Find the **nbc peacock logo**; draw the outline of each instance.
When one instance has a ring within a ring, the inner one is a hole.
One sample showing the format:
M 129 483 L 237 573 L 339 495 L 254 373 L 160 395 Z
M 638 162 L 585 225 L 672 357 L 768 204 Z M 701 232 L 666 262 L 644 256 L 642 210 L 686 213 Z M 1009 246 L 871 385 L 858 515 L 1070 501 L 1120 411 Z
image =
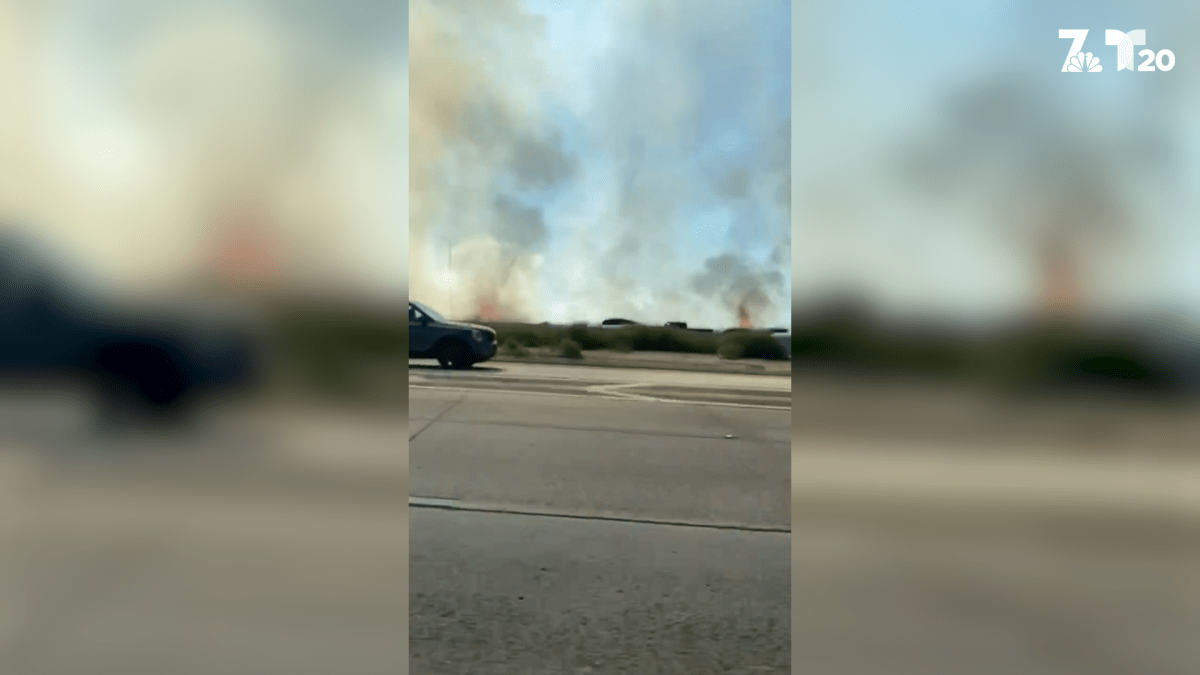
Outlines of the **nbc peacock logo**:
M 1081 73 L 1097 73 L 1103 71 L 1099 57 L 1092 53 L 1083 51 L 1089 29 L 1059 29 L 1059 39 L 1072 39 L 1072 45 L 1060 72 Z M 1109 29 L 1105 31 L 1105 45 L 1117 47 L 1117 64 L 1116 71 L 1135 71 L 1135 48 L 1146 45 L 1146 29 L 1122 31 Z M 1145 48 L 1136 55 L 1144 59 L 1136 68 L 1138 72 L 1170 71 L 1175 66 L 1175 54 L 1169 49 L 1154 50 Z
M 1090 52 L 1079 52 L 1069 58 L 1066 68 L 1066 72 L 1099 72 L 1103 70 L 1098 58 Z

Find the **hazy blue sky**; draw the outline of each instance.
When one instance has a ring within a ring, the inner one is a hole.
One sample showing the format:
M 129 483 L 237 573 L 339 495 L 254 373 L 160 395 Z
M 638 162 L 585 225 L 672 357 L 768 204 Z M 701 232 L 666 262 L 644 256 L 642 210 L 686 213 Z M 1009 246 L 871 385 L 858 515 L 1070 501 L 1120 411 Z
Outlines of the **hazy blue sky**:
M 837 288 L 857 289 L 896 312 L 938 311 L 973 317 L 1021 310 L 1036 300 L 1040 269 L 1033 253 L 1039 227 L 1077 227 L 1085 303 L 1098 311 L 1181 307 L 1200 317 L 1200 206 L 1196 199 L 1200 91 L 1195 37 L 1181 27 L 1198 25 L 1195 2 L 904 2 L 803 3 L 794 18 L 796 90 L 793 168 L 796 181 L 794 291 L 801 302 Z M 1116 72 L 1115 48 L 1104 44 L 1104 29 L 1147 29 L 1147 48 L 1172 48 L 1179 65 L 1170 72 Z M 1057 38 L 1060 27 L 1090 29 L 1084 49 L 1100 57 L 1105 72 L 1079 75 L 1059 73 L 1071 42 Z M 922 172 L 902 158 L 916 147 L 938 158 Z M 927 183 L 925 193 L 912 188 L 913 181 Z
M 466 122 L 431 156 L 456 168 L 438 175 L 441 194 L 456 192 L 465 205 L 479 201 L 483 208 L 466 217 L 445 213 L 416 219 L 414 245 L 445 252 L 446 239 L 461 243 L 463 260 L 473 260 L 477 269 L 500 265 L 501 273 L 483 272 L 468 280 L 456 265 L 451 285 L 460 292 L 450 313 L 469 314 L 475 309 L 464 299 L 494 292 L 500 304 L 540 320 L 597 320 L 618 315 L 655 323 L 675 319 L 724 327 L 736 321 L 736 305 L 749 296 L 756 323 L 788 323 L 790 234 L 788 214 L 790 105 L 790 5 L 782 0 L 700 3 L 671 0 L 572 2 L 530 0 L 493 7 L 511 27 L 484 37 L 464 25 L 468 20 L 443 6 L 428 14 L 443 34 L 458 34 L 458 43 L 438 55 L 476 69 L 489 92 L 464 94 L 468 119 L 472 110 L 508 110 L 509 133 L 486 137 Z M 535 185 L 521 184 L 512 153 L 495 149 L 522 137 L 539 148 L 539 157 L 562 156 L 561 172 Z M 513 226 L 492 214 L 494 196 L 536 210 L 540 224 L 518 250 L 502 234 Z M 413 276 L 430 280 L 424 292 L 437 295 L 447 278 L 431 270 Z M 422 64 L 437 62 L 419 46 L 413 49 L 413 79 L 421 78 Z M 480 157 L 493 157 L 484 177 L 466 177 L 464 167 L 479 168 Z M 431 82 L 413 89 L 428 100 L 436 97 Z M 412 264 L 422 264 L 415 249 Z
M 0 220 L 24 224 L 117 286 L 133 292 L 157 292 L 202 279 L 229 229 L 241 226 L 277 258 L 277 281 L 288 285 L 392 298 L 403 295 L 407 277 L 401 255 L 408 237 L 405 231 L 407 153 L 407 7 L 388 0 L 341 3 L 277 0 L 214 3 L 56 0 L 43 3 L 0 3 L 0 183 Z

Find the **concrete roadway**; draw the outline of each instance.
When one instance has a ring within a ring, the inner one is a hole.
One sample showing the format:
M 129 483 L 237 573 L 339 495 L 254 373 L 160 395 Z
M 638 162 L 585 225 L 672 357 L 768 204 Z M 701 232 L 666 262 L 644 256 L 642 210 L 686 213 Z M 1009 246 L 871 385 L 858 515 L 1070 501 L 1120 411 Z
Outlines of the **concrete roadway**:
M 790 659 L 789 379 L 754 376 L 503 364 L 493 370 L 453 373 L 413 368 L 410 372 L 411 673 L 785 673 Z
M 1196 496 L 1200 467 L 1196 461 L 1121 460 L 1050 455 L 1005 447 L 938 447 L 934 444 L 822 438 L 798 438 L 793 450 L 793 660 L 795 672 L 936 675 L 975 673 L 1054 675 L 1186 674 L 1200 671 L 1200 513 Z
M 389 675 L 407 672 L 407 569 L 405 420 L 402 413 L 294 405 L 273 409 L 242 406 L 213 411 L 189 434 L 148 433 L 99 438 L 85 432 L 79 402 L 65 396 L 7 392 L 0 400 L 0 673 L 7 675 L 208 675 L 327 675 L 331 673 Z
M 410 485 L 420 507 L 411 509 L 413 673 L 523 672 L 790 672 L 822 674 L 958 675 L 963 673 L 1063 675 L 1200 673 L 1200 543 L 1195 493 L 1200 467 L 1194 462 L 1084 457 L 1033 447 L 989 447 L 851 437 L 848 432 L 800 437 L 787 460 L 780 452 L 789 439 L 788 417 L 766 409 L 618 398 L 612 383 L 635 383 L 630 394 L 656 387 L 678 387 L 671 400 L 739 402 L 715 386 L 752 387 L 753 381 L 676 380 L 679 374 L 525 369 L 412 376 Z M 742 525 L 730 531 L 625 520 Z M 791 536 L 752 530 L 786 524 Z M 790 490 L 791 518 L 777 510 Z
M 397 410 L 295 405 L 220 413 L 189 438 L 142 437 L 116 446 L 79 435 L 70 406 L 48 405 L 25 391 L 0 397 L 0 673 L 97 673 L 404 673 L 411 647 L 412 673 L 784 673 L 885 673 L 1192 674 L 1200 671 L 1200 538 L 1195 537 L 1195 462 L 1079 465 L 1001 449 L 947 448 L 812 437 L 789 450 L 789 414 L 759 399 L 780 395 L 779 379 L 679 380 L 696 374 L 564 370 L 492 370 L 413 379 L 411 426 Z M 1045 511 L 1065 505 L 1087 517 L 1047 528 Z M 1144 512 L 1135 524 L 1114 524 L 1099 505 Z M 412 440 L 412 490 L 419 505 L 403 517 L 409 496 L 404 431 Z M 505 390 L 459 379 L 522 375 Z M 736 408 L 719 387 L 755 389 Z M 1033 521 L 1008 519 L 1012 506 L 1037 506 Z M 610 386 L 652 381 L 671 395 Z M 1173 509 L 1181 519 L 1172 527 L 1157 527 Z M 552 375 L 585 382 L 543 382 Z

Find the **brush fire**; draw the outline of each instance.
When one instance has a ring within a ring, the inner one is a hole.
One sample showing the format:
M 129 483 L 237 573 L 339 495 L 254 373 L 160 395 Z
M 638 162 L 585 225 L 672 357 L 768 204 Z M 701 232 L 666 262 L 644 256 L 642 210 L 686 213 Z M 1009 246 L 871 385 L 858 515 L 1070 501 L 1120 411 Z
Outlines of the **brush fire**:
M 739 328 L 747 329 L 752 328 L 752 324 L 748 310 L 744 302 L 737 305 L 738 325 Z

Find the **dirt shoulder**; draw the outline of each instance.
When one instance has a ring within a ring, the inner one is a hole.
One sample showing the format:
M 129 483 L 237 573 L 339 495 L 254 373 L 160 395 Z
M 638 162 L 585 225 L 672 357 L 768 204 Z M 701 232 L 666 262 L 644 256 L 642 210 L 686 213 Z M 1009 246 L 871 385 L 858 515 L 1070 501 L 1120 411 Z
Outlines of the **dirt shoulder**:
M 508 362 L 622 368 L 632 368 L 705 372 L 750 374 L 791 377 L 791 361 L 772 361 L 755 359 L 725 360 L 715 355 L 660 352 L 632 352 L 626 353 L 603 350 L 585 350 L 582 359 L 572 359 L 555 356 L 555 350 L 547 348 L 531 348 L 528 357 L 512 357 L 499 354 L 491 360 L 498 362 Z

